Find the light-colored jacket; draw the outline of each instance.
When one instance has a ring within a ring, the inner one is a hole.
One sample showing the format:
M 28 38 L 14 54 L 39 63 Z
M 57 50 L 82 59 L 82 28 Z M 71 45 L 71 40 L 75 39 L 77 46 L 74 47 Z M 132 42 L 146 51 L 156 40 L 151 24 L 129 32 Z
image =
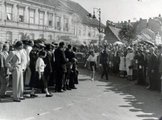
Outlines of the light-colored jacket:
M 11 73 L 16 67 L 21 68 L 22 68 L 21 59 L 21 55 L 20 51 L 11 51 L 9 55 L 6 60 L 6 66 L 10 69 Z

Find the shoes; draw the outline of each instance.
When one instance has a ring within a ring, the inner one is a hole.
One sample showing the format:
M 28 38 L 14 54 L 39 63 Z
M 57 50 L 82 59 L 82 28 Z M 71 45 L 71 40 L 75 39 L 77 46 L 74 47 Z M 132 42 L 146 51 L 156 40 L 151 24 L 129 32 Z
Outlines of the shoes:
M 14 102 L 21 102 L 21 100 L 19 99 L 13 99 Z
M 62 93 L 64 91 L 62 90 L 56 90 L 56 92 L 58 92 Z
M 148 89 L 148 90 L 152 88 L 149 86 L 147 86 L 146 89 Z
M 23 97 L 18 98 L 21 100 L 25 100 L 25 98 Z
M 63 90 L 66 91 L 68 89 L 65 87 L 63 87 Z
M 76 87 L 72 87 L 71 89 L 78 89 Z
M 54 95 L 52 94 L 46 94 L 46 97 L 52 97 Z
M 73 88 L 68 87 L 67 90 L 71 90 Z
M 30 94 L 30 97 L 33 98 L 38 97 L 38 95 L 32 94 Z
M 12 97 L 10 95 L 0 95 L 0 98 L 5 98 Z

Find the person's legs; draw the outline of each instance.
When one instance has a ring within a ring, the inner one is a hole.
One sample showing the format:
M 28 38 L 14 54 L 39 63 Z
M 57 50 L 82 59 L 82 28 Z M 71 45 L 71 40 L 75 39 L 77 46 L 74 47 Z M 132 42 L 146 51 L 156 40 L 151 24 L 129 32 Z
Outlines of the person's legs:
M 15 68 L 13 72 L 12 71 L 13 78 L 12 76 L 13 80 L 12 78 L 13 88 L 13 98 L 14 100 L 18 100 L 20 98 L 19 89 L 19 81 L 20 79 L 19 78 L 20 74 L 18 68 Z
M 108 66 L 107 64 L 105 70 L 106 80 L 108 80 L 109 79 L 108 74 Z
M 92 66 L 92 78 L 91 76 L 92 79 L 90 80 L 94 81 L 95 75 L 95 66 Z
M 19 81 L 19 91 L 18 89 L 20 96 L 20 98 L 23 98 L 24 88 L 24 84 L 23 73 L 20 69 L 19 72 L 19 79 L 18 77 Z
M 0 96 L 3 96 L 1 97 L 5 96 L 5 93 L 7 89 L 7 80 L 5 78 L 5 73 L 2 71 L 0 71 Z

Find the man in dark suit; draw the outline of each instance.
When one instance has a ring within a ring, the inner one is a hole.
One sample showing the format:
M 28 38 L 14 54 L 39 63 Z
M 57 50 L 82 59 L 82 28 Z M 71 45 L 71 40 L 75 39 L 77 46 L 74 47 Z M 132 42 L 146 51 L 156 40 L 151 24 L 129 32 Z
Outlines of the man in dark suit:
M 108 71 L 109 67 L 108 64 L 109 62 L 108 57 L 108 53 L 106 51 L 106 46 L 102 52 L 101 51 L 100 60 L 100 64 L 102 65 L 103 71 L 101 75 L 101 78 L 103 78 L 104 74 L 106 76 L 106 80 L 108 80 Z
M 141 85 L 145 85 L 146 84 L 145 75 L 144 77 L 145 71 L 144 73 L 145 59 L 144 54 L 142 50 L 140 48 L 139 53 L 137 57 L 138 65 L 138 73 L 137 84 Z
M 59 47 L 55 50 L 54 54 L 55 56 L 55 61 L 56 75 L 56 88 L 55 88 L 57 92 L 62 92 L 62 87 L 63 89 L 64 85 L 63 83 L 65 83 L 65 74 L 67 71 L 66 66 L 67 60 L 65 56 L 64 49 L 64 42 L 60 42 L 59 45 Z

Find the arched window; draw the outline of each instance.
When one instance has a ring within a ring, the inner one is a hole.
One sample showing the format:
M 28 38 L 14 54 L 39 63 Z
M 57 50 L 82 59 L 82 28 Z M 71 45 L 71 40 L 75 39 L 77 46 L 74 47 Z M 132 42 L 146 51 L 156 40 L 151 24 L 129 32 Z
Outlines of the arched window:
M 31 33 L 30 35 L 30 39 L 33 40 L 35 39 L 34 33 Z
M 6 41 L 12 42 L 12 32 L 8 31 L 6 34 Z
M 18 40 L 22 40 L 24 34 L 23 33 L 19 33 L 18 38 Z
M 45 38 L 44 37 L 44 34 L 40 34 L 39 37 L 41 39 Z
M 52 40 L 52 35 L 49 35 L 48 38 L 48 40 Z

